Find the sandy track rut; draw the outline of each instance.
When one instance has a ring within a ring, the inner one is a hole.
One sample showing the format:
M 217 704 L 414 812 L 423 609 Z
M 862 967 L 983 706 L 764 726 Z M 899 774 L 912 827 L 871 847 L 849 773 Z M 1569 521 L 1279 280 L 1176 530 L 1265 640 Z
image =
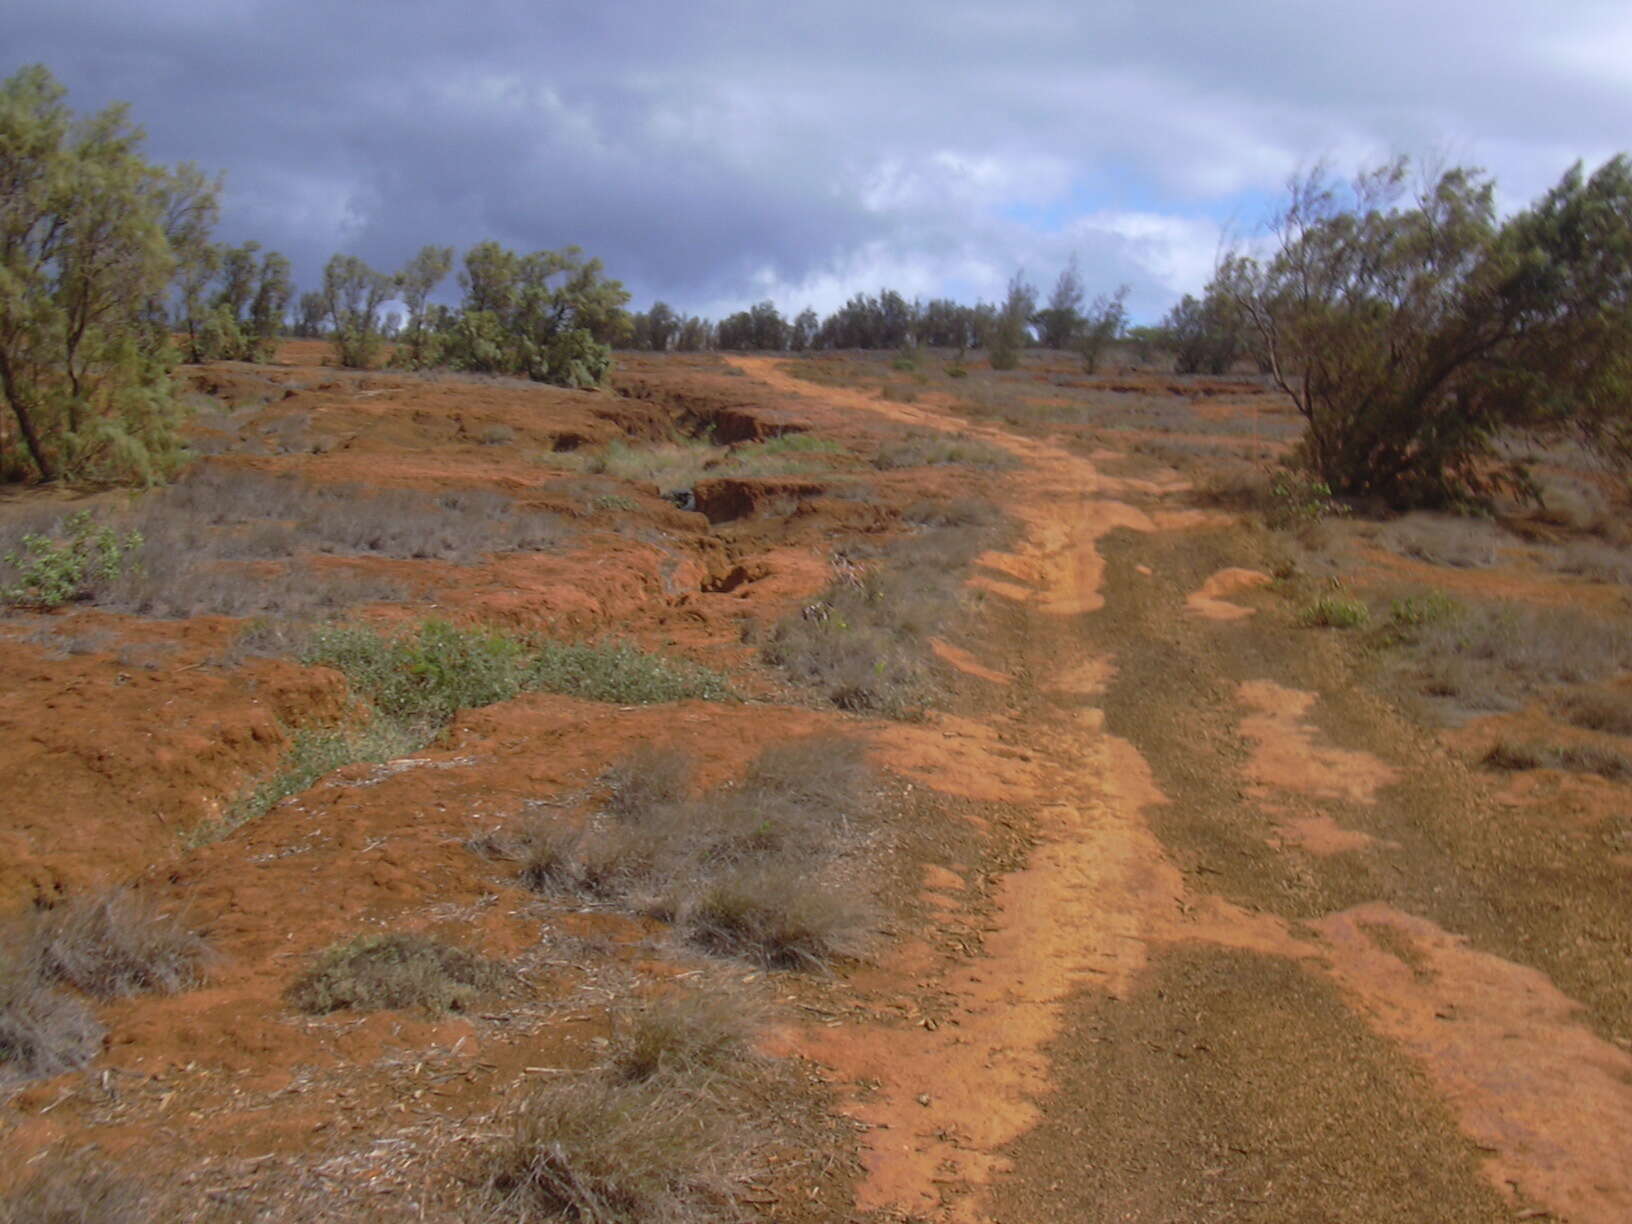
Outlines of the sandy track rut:
M 831 1067 L 840 1082 L 868 1086 L 847 1109 L 869 1129 L 857 1208 L 893 1218 L 992 1220 L 992 1191 L 1004 1178 L 1026 1178 L 1003 1150 L 1041 1120 L 1054 1086 L 1048 1046 L 1062 1034 L 1068 1000 L 1086 990 L 1116 998 L 1133 989 L 1155 948 L 1184 944 L 1285 957 L 1332 981 L 1355 1012 L 1417 1066 L 1481 1152 L 1483 1174 L 1511 1201 L 1578 1222 L 1632 1220 L 1632 1057 L 1573 1022 L 1574 1007 L 1538 973 L 1465 948 L 1454 936 L 1381 904 L 1339 914 L 1295 933 L 1274 916 L 1248 912 L 1198 889 L 1172 863 L 1149 825 L 1148 812 L 1165 801 L 1136 746 L 1107 733 L 1093 698 L 1117 663 L 1082 656 L 1062 633 L 1051 643 L 1020 644 L 1042 653 L 1033 667 L 1064 701 L 1042 709 L 1018 709 L 979 724 L 949 717 L 884 737 L 903 771 L 942 789 L 1019 805 L 1034 811 L 1039 844 L 1026 868 L 1005 878 L 983 955 L 950 968 L 936 985 L 957 1000 L 958 1021 L 932 1029 L 855 1026 L 810 1029 L 794 1042 L 801 1052 Z M 778 391 L 928 429 L 955 429 L 1009 449 L 1025 464 L 1008 509 L 1024 527 L 1014 552 L 982 556 L 972 583 L 1061 625 L 1105 605 L 1102 539 L 1114 530 L 1171 531 L 1219 523 L 1217 514 L 1167 505 L 1186 490 L 1182 482 L 1120 479 L 1059 447 L 848 390 L 812 387 L 786 374 L 774 359 L 736 358 L 732 364 Z M 1386 763 L 1322 743 L 1301 718 L 1313 697 L 1267 688 L 1246 694 L 1260 783 L 1287 790 L 1339 786 L 1371 800 L 1393 777 Z M 1430 991 L 1363 931 L 1403 930 L 1435 959 L 1438 987 Z M 1434 1010 L 1454 995 L 1478 1021 L 1450 1036 L 1434 1030 Z M 1019 764 L 1001 744 L 1018 742 L 1031 749 Z M 975 657 L 972 665 L 1000 672 L 1002 658 Z M 1221 588 L 1252 586 L 1233 573 Z M 925 776 L 925 759 L 949 765 Z

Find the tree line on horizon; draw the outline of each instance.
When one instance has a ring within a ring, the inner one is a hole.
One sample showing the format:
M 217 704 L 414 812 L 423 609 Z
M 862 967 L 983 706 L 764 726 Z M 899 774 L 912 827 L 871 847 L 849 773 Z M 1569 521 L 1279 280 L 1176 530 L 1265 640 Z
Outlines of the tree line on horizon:
M 1338 182 L 1323 166 L 1292 182 L 1265 253 L 1226 252 L 1202 296 L 1185 296 L 1156 328 L 1128 328 L 1125 285 L 1091 300 L 1074 257 L 1046 301 L 1017 273 L 1000 303 L 910 302 L 891 289 L 856 295 L 824 319 L 808 308 L 789 321 L 768 301 L 715 322 L 679 314 L 664 303 L 630 314 L 626 289 L 576 246 L 522 254 L 482 241 L 459 260 L 457 305 L 432 300 L 456 266 L 452 247 L 426 246 L 393 275 L 341 253 L 325 265 L 321 287 L 296 297 L 287 259 L 254 243 L 214 244 L 221 184 L 192 165 L 150 165 L 124 105 L 76 118 L 50 72 L 36 64 L 0 84 L 0 479 L 159 481 L 187 460 L 171 369 L 180 361 L 270 360 L 281 334 L 327 336 L 341 365 L 366 368 L 388 356 L 396 366 L 507 374 L 575 388 L 603 386 L 617 346 L 653 351 L 883 349 L 923 346 L 983 350 L 992 370 L 1014 369 L 1026 347 L 1075 350 L 1091 372 L 1112 342 L 1128 338 L 1169 352 L 1177 372 L 1224 373 L 1247 361 L 1296 405 L 1308 427 L 1293 459 L 1338 495 L 1395 505 L 1484 506 L 1498 491 L 1534 498 L 1537 486 L 1507 440 L 1569 438 L 1632 470 L 1632 161 L 1617 155 L 1590 173 L 1578 164 L 1532 206 L 1499 218 L 1492 179 L 1477 170 L 1453 168 L 1413 188 L 1402 159 Z

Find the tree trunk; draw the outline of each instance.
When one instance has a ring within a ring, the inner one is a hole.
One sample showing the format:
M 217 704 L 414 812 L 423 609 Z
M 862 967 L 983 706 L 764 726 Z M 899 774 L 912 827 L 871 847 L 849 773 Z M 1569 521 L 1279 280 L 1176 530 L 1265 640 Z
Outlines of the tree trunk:
M 42 479 L 47 482 L 54 480 L 56 475 L 39 441 L 30 412 L 17 392 L 10 364 L 0 358 L 0 384 L 3 388 L 8 402 L 16 419 L 28 450 L 36 465 Z

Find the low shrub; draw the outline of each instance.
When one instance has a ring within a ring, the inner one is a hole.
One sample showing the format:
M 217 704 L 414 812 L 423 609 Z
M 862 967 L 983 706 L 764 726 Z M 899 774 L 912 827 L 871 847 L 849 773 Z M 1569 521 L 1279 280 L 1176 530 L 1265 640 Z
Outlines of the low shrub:
M 0 1200 L 0 1224 L 151 1224 L 167 1215 L 140 1184 L 124 1174 L 94 1159 L 89 1150 L 71 1155 L 54 1155 L 34 1165 L 28 1178 Z
M 623 704 L 650 704 L 695 699 L 722 701 L 736 698 L 729 681 L 722 674 L 686 660 L 647 652 L 627 643 L 576 644 L 547 641 L 540 643 L 525 671 L 525 686 L 587 699 Z
M 673 923 L 684 939 L 704 949 L 777 968 L 812 968 L 861 955 L 879 925 L 865 883 L 868 871 L 853 858 L 866 838 L 873 801 L 873 775 L 857 743 L 819 735 L 767 748 L 754 759 L 741 783 L 687 798 L 685 759 L 647 748 L 610 770 L 612 789 L 604 811 L 583 827 L 543 816 L 523 823 L 503 851 L 521 864 L 522 882 L 539 891 L 566 891 Z
M 103 999 L 149 992 L 173 994 L 199 984 L 207 956 L 206 942 L 174 917 L 161 913 L 151 901 L 120 888 L 36 912 L 29 924 L 25 956 L 43 981 L 63 983 Z
M 1496 565 L 1501 549 L 1515 543 L 1514 538 L 1493 523 L 1481 519 L 1443 515 L 1413 514 L 1386 526 L 1378 535 L 1378 543 L 1384 548 L 1431 564 L 1457 568 L 1482 568 Z
M 992 469 L 1005 469 L 1015 467 L 1017 461 L 1011 453 L 1001 447 L 963 435 L 952 435 L 936 432 L 916 431 L 904 437 L 882 444 L 873 460 L 873 467 L 883 471 L 943 465 L 960 465 Z
M 288 989 L 287 998 L 300 1011 L 321 1015 L 342 1009 L 366 1011 L 418 1008 L 433 1012 L 464 1011 L 479 997 L 501 994 L 512 988 L 516 978 L 506 967 L 475 954 L 422 935 L 390 934 L 365 936 L 328 948 L 315 966 Z
M 512 698 L 528 686 L 527 647 L 517 639 L 493 631 L 458 627 L 444 621 L 428 620 L 412 632 L 393 637 L 362 625 L 333 625 L 315 631 L 302 657 L 304 662 L 332 667 L 344 673 L 352 687 L 386 717 L 410 724 L 439 725 L 450 720 L 459 709 L 479 707 Z
M 1548 686 L 1591 684 L 1632 666 L 1632 634 L 1625 625 L 1571 609 L 1544 609 L 1512 604 L 1470 604 L 1453 617 L 1423 627 L 1412 635 L 1407 654 L 1418 669 L 1418 685 L 1429 695 L 1454 698 L 1467 707 L 1482 709 L 1507 709 Z
M 1632 776 L 1632 759 L 1618 751 L 1591 744 L 1558 746 L 1504 740 L 1496 741 L 1480 762 L 1487 767 L 1507 771 L 1526 771 L 1544 768 L 1570 772 L 1595 774 L 1610 780 L 1623 780 Z
M 487 1151 L 482 1180 L 501 1208 L 525 1218 L 573 1220 L 589 1224 L 686 1224 L 732 1217 L 734 1183 L 744 1170 L 746 1139 L 741 1125 L 711 1099 L 664 1075 L 633 1083 L 587 1074 L 544 1086 L 525 1098 L 510 1134 Z
M 757 1061 L 750 1044 L 757 1018 L 741 999 L 719 992 L 697 990 L 681 996 L 657 999 L 638 1011 L 614 1014 L 608 1070 L 615 1079 L 627 1083 L 642 1083 L 660 1075 L 695 1077 L 730 1073 L 733 1069 Z
M 81 1001 L 48 983 L 25 959 L 12 959 L 0 952 L 0 1087 L 9 1082 L 56 1075 L 85 1065 L 101 1051 L 104 1029 Z
M 749 959 L 772 969 L 817 969 L 834 962 L 862 957 L 877 929 L 877 916 L 870 903 L 836 888 L 814 888 L 801 871 L 781 863 L 737 869 L 711 882 L 682 913 L 682 929 L 688 941 L 706 950 Z
M 1361 627 L 1369 621 L 1369 609 L 1362 601 L 1335 593 L 1320 597 L 1300 611 L 1297 622 L 1304 627 L 1315 627 L 1349 629 Z
M 1602 690 L 1584 689 L 1563 694 L 1556 701 L 1556 709 L 1571 724 L 1582 728 L 1624 736 L 1632 736 L 1632 694 L 1622 690 Z
M 83 510 L 67 516 L 53 534 L 23 533 L 18 549 L 4 554 L 4 563 L 16 572 L 14 581 L 0 589 L 0 603 L 49 609 L 77 600 L 91 598 L 96 584 L 112 581 L 134 563 L 134 555 L 142 548 L 143 538 L 137 531 L 121 536 L 109 525 L 95 523 L 89 511 Z

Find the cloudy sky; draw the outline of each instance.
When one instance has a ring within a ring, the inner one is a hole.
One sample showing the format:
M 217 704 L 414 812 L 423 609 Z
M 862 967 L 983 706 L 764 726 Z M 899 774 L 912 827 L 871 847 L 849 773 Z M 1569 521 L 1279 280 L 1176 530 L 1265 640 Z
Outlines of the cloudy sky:
M 1591 0 L 1080 0 L 825 0 L 797 5 L 732 0 L 8 0 L 0 8 L 0 76 L 41 61 L 64 83 L 77 110 L 125 99 L 149 134 L 149 156 L 226 172 L 222 239 L 254 238 L 293 257 L 301 287 L 315 287 L 324 259 L 343 250 L 392 271 L 425 242 L 463 246 L 491 237 L 519 250 L 581 244 L 629 286 L 639 307 L 659 297 L 686 311 L 717 315 L 769 296 L 789 313 L 888 285 L 910 296 L 998 297 L 1016 267 L 1046 290 L 1074 251 L 1092 291 L 1130 283 L 1135 318 L 1151 319 L 1207 279 L 1222 235 L 1251 233 L 1293 172 L 1324 157 L 1346 171 L 1396 152 L 1488 168 L 1513 206 L 1530 200 L 1579 157 L 1593 164 L 1632 143 L 1632 4 Z

